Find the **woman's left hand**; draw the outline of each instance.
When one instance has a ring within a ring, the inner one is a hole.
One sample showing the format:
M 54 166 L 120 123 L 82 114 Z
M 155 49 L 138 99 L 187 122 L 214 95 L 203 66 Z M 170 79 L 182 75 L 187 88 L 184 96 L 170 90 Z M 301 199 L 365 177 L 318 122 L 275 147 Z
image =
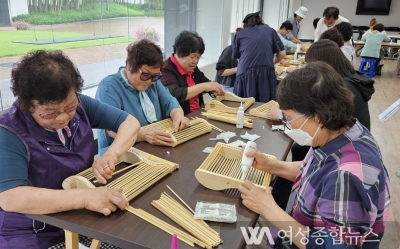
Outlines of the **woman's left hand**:
M 250 181 L 246 180 L 244 184 L 240 185 L 238 189 L 241 193 L 241 198 L 243 199 L 242 203 L 248 208 L 254 212 L 261 214 L 268 213 L 275 208 L 279 208 L 276 203 L 271 193 L 273 187 L 267 187 L 265 192 L 258 188 Z
M 115 170 L 115 164 L 118 160 L 118 155 L 107 151 L 106 150 L 105 154 L 95 161 L 92 166 L 92 170 L 94 175 L 98 181 L 99 182 L 106 185 L 107 181 L 105 181 L 109 179 L 113 176 L 112 175 Z
M 283 112 L 277 107 L 272 107 L 274 108 L 267 109 L 266 114 L 266 118 L 268 119 L 275 120 L 279 120 L 279 115 Z
M 173 119 L 174 129 L 175 132 L 177 132 L 186 128 L 190 126 L 190 120 L 184 116 L 183 115 L 179 115 Z

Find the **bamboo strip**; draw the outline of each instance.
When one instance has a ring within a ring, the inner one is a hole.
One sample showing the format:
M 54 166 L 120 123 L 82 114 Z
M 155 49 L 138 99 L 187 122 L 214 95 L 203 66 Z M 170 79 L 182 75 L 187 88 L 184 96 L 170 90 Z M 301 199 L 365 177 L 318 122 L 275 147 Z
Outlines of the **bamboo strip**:
M 196 221 L 200 223 L 205 227 L 211 232 L 218 236 L 219 238 L 219 233 L 217 232 L 208 225 L 205 221 L 200 219 L 196 219 Z M 163 192 L 164 195 L 174 201 L 175 201 L 172 197 L 167 194 L 168 193 Z M 194 211 L 193 210 L 189 210 L 193 213 L 194 215 Z M 179 198 L 181 198 L 178 195 L 176 196 Z M 186 205 L 187 205 L 184 201 L 183 203 Z M 189 212 L 188 215 L 191 215 Z
M 204 221 L 196 220 L 193 218 L 193 214 L 189 212 L 186 208 L 181 205 L 166 193 L 163 193 L 159 200 L 153 201 L 151 204 L 182 227 L 189 231 L 193 235 L 205 243 L 211 246 L 216 246 L 222 242 L 218 234 L 207 225 Z
M 194 211 L 189 207 L 191 206 L 187 206 L 189 205 L 181 199 L 176 192 L 171 189 L 173 188 L 171 188 L 167 185 L 166 185 L 169 190 L 185 205 L 188 210 L 190 210 L 194 215 Z
M 236 124 L 237 122 L 237 114 L 229 113 L 225 113 L 215 112 L 211 110 L 210 111 L 204 112 L 201 113 L 201 115 L 205 116 L 210 119 L 216 120 L 232 124 Z M 249 128 L 253 128 L 254 124 L 252 119 L 248 117 L 245 117 L 244 120 L 243 126 Z
M 172 226 L 158 218 L 143 210 L 130 207 L 127 207 L 126 210 L 139 217 L 143 219 L 171 235 L 176 234 L 178 235 L 178 239 L 191 246 L 194 247 L 194 244 L 196 244 L 203 248 L 207 248 L 206 244 L 204 243 L 192 236 L 175 227 Z

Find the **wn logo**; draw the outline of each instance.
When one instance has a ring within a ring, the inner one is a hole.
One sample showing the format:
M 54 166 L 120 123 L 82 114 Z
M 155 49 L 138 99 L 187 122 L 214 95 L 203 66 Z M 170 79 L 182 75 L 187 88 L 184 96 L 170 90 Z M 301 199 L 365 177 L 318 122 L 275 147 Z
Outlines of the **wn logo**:
M 262 243 L 264 235 L 265 235 L 269 243 L 269 244 L 274 245 L 274 241 L 272 237 L 271 233 L 268 227 L 262 227 L 260 230 L 260 227 L 254 227 L 256 228 L 248 227 L 247 229 L 244 227 L 240 227 L 243 236 L 247 245 L 259 245 Z M 249 232 L 247 232 L 248 229 Z

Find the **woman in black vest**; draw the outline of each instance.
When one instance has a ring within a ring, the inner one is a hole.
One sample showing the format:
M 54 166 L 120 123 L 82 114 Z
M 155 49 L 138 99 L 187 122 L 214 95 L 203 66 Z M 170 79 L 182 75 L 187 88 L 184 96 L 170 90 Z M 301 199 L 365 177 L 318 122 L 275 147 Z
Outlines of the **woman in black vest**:
M 168 88 L 170 92 L 178 101 L 184 111 L 185 115 L 199 108 L 204 105 L 204 101 L 202 95 L 204 92 L 213 93 L 224 95 L 224 91 L 221 85 L 216 82 L 212 82 L 198 69 L 197 65 L 202 54 L 204 53 L 205 47 L 203 40 L 196 32 L 182 31 L 176 38 L 173 47 L 173 52 L 166 62 L 166 64 L 161 71 L 162 73 L 161 82 Z

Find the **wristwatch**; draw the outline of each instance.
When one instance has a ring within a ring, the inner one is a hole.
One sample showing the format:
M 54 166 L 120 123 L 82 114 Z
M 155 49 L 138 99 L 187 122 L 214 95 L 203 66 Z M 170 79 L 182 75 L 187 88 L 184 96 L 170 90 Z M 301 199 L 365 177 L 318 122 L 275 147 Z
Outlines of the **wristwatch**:
M 280 122 L 282 122 L 283 117 L 283 113 L 281 112 L 278 117 Z

